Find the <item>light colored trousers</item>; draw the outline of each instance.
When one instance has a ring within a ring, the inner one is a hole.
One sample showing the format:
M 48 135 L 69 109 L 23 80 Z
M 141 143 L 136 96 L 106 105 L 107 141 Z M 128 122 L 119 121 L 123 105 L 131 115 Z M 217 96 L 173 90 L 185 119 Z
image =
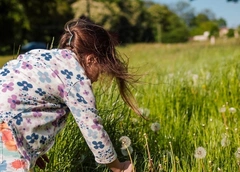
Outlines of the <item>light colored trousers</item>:
M 15 140 L 13 138 L 12 132 L 6 123 L 2 122 L 4 123 L 0 123 L 0 172 L 25 172 L 26 170 L 26 163 L 19 152 L 18 152 Z

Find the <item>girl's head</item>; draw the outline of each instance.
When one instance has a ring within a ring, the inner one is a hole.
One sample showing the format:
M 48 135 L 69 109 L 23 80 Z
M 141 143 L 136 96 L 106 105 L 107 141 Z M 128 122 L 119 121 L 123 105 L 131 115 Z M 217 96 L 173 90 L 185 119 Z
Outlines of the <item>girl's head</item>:
M 133 110 L 139 114 L 138 108 L 136 107 L 131 93 L 128 87 L 130 81 L 134 81 L 132 75 L 128 73 L 128 66 L 126 62 L 120 57 L 115 48 L 116 42 L 109 32 L 102 27 L 91 22 L 85 19 L 79 19 L 77 20 L 72 20 L 66 23 L 63 34 L 60 40 L 59 48 L 64 48 L 69 49 L 74 52 L 77 56 L 77 60 L 82 66 L 85 70 L 87 75 L 92 82 L 97 81 L 99 74 L 102 73 L 106 74 L 116 79 L 120 93 L 123 99 Z

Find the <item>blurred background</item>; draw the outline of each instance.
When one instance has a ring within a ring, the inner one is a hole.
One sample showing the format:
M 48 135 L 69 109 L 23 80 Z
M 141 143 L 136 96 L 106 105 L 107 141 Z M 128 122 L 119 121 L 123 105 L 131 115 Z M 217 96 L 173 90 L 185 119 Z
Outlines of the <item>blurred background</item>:
M 64 24 L 70 19 L 84 16 L 89 18 L 96 23 L 101 25 L 108 30 L 115 34 L 121 44 L 143 42 L 175 43 L 193 41 L 205 41 L 211 38 L 213 43 L 216 38 L 238 37 L 240 28 L 240 20 L 238 19 L 240 15 L 240 3 L 236 0 L 184 0 L 180 1 L 176 0 L 50 0 L 52 1 L 44 0 L 39 1 L 37 0 L 28 1 L 24 0 L 0 0 L 0 26 L 1 30 L 0 35 L 0 55 L 12 54 L 20 49 L 27 51 L 33 47 L 44 46 L 49 49 L 51 42 L 56 48 L 59 38 L 62 33 Z

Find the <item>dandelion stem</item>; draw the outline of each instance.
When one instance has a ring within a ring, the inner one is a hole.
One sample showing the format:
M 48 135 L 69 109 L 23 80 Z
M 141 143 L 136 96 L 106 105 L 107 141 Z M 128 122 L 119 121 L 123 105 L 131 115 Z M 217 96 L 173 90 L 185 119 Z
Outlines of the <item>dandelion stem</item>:
M 151 156 L 148 144 L 147 136 L 145 132 L 144 135 L 146 142 L 147 151 L 149 160 L 149 164 L 150 172 L 154 172 L 152 159 Z
M 227 128 L 227 120 L 225 114 L 226 113 L 222 113 L 222 116 L 225 127 Z
M 171 156 L 172 156 L 171 160 L 172 158 L 173 167 L 173 171 L 175 172 L 176 170 L 175 158 L 174 157 L 172 146 L 171 142 L 169 142 L 170 147 L 171 151 Z
M 130 151 L 129 150 L 127 146 L 126 149 L 128 153 L 128 155 L 130 159 L 131 165 L 132 163 L 133 170 L 131 171 L 136 172 L 135 169 L 133 161 L 131 155 Z

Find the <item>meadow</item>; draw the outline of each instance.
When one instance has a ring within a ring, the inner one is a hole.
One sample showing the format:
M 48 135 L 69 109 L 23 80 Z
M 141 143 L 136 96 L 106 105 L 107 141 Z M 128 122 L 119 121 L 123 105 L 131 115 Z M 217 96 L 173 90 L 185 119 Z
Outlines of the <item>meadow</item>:
M 240 92 L 240 40 L 234 39 L 230 40 L 217 40 L 214 46 L 208 42 L 202 43 L 170 44 L 135 44 L 118 47 L 118 51 L 129 58 L 130 71 L 140 77 L 138 82 L 132 88 L 133 93 L 146 120 L 133 113 L 123 102 L 119 96 L 117 88 L 114 82 L 102 82 L 93 85 L 100 117 L 102 117 L 104 126 L 111 138 L 120 160 L 131 160 L 134 164 L 136 172 L 213 172 L 217 171 L 228 172 L 235 172 L 240 171 L 240 137 L 239 133 L 240 127 L 240 102 L 239 98 Z M 68 124 L 58 136 L 55 144 L 48 154 L 50 162 L 44 171 L 49 172 L 108 172 L 106 166 L 95 163 L 94 158 L 73 119 L 69 115 Z M 122 136 L 126 136 L 132 141 L 127 146 L 121 142 Z M 0 65 L 13 57 L 0 57 Z M 43 171 L 36 167 L 37 172 Z

